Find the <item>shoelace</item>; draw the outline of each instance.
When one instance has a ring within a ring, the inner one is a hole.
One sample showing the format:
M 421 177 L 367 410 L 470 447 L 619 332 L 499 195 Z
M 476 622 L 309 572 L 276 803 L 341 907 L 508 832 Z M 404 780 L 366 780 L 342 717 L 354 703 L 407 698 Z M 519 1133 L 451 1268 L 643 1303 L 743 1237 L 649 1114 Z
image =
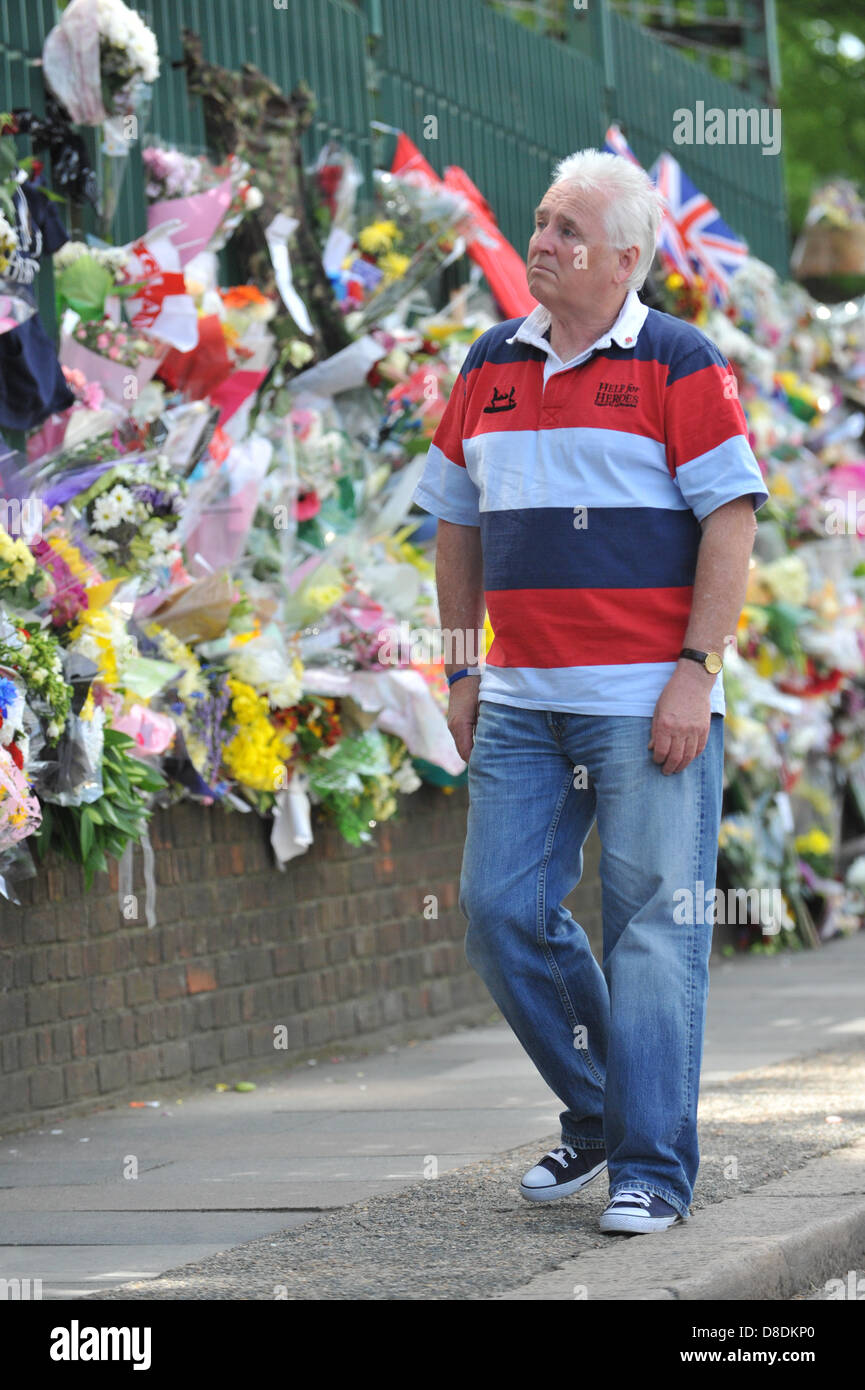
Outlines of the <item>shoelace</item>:
M 569 1145 L 564 1144 L 560 1146 L 555 1150 L 549 1152 L 544 1156 L 552 1158 L 563 1167 L 567 1168 L 567 1162 L 563 1155 L 567 1154 L 571 1159 L 575 1159 L 577 1155 L 575 1149 Z
M 650 1195 L 639 1190 L 621 1190 L 613 1199 L 613 1203 L 618 1203 L 622 1201 L 626 1201 L 630 1203 L 637 1203 L 647 1208 L 651 1207 L 651 1199 Z

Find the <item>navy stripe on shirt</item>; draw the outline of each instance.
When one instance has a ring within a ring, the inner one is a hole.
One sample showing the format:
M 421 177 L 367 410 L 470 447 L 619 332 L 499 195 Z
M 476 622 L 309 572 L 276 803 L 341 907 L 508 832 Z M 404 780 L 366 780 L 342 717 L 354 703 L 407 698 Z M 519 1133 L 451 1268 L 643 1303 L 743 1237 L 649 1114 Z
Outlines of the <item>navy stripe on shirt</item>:
M 693 585 L 702 530 L 692 511 L 655 508 L 588 508 L 576 517 L 572 508 L 538 508 L 481 512 L 480 523 L 485 590 L 552 588 L 667 588 Z M 584 524 L 582 530 L 574 526 L 575 519 Z

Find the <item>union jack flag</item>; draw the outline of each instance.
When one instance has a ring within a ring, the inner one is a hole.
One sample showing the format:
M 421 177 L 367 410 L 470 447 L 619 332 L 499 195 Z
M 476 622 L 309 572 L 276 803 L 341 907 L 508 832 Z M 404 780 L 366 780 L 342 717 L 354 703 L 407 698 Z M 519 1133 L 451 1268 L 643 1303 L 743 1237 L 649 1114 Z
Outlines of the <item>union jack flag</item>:
M 730 279 L 743 264 L 748 252 L 747 243 L 730 229 L 709 199 L 691 181 L 674 158 L 665 151 L 650 172 L 664 200 L 666 213 L 660 229 L 657 249 L 662 258 L 677 269 L 688 283 L 693 283 L 695 272 L 703 277 L 713 303 L 720 308 L 727 299 Z
M 604 150 L 627 159 L 638 167 L 642 167 L 633 152 L 626 138 L 617 124 L 613 123 L 608 127 L 604 141 Z
M 665 201 L 661 227 L 658 236 L 658 251 L 665 258 L 673 262 L 688 284 L 695 281 L 695 274 L 677 225 L 670 214 Z M 627 159 L 638 167 L 642 168 L 618 125 L 612 123 L 605 134 L 604 150 Z

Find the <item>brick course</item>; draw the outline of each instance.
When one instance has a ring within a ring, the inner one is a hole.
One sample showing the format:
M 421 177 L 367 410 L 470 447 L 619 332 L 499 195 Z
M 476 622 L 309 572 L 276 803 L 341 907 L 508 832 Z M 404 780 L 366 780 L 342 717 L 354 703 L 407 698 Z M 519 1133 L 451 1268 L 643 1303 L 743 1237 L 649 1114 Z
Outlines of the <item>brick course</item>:
M 416 1036 L 423 1020 L 434 1033 L 461 1019 L 493 1016 L 492 1000 L 465 960 L 457 891 L 468 801 L 463 788 L 450 795 L 426 786 L 402 801 L 399 817 L 376 831 L 372 844 L 353 848 L 328 825 L 318 824 L 313 848 L 280 872 L 272 865 L 267 826 L 256 817 L 182 804 L 156 814 L 150 831 L 156 859 L 157 926 L 146 927 L 142 855 L 136 850 L 131 905 L 118 900 L 116 867 L 97 877 L 86 895 L 80 871 L 56 858 L 20 887 L 21 907 L 0 901 L 0 1130 L 9 1131 L 87 1103 L 121 1102 L 163 1082 L 211 1084 L 337 1044 L 362 1046 L 365 1036 L 388 1029 L 392 1038 Z M 596 945 L 600 920 L 595 836 L 586 847 L 584 883 L 572 908 Z M 431 894 L 437 899 L 438 917 L 424 915 Z

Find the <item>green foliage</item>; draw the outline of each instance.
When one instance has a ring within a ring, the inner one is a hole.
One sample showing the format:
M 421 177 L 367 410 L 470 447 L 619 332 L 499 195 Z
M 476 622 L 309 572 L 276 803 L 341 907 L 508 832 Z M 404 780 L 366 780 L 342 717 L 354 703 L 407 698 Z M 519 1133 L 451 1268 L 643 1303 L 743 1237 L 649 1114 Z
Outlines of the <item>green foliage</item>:
M 777 9 L 782 85 L 780 95 L 783 125 L 783 154 L 792 228 L 800 228 L 814 185 L 835 175 L 860 180 L 865 166 L 865 115 L 861 95 L 865 82 L 865 9 L 849 4 L 849 0 L 822 0 L 818 8 L 807 0 L 785 0 Z
M 66 807 L 42 803 L 42 825 L 34 840 L 41 860 L 52 847 L 65 857 L 83 864 L 86 890 L 90 890 L 95 872 L 108 872 L 107 857 L 119 858 L 129 841 L 139 839 L 149 818 L 145 797 L 164 788 L 167 784 L 161 773 L 127 751 L 134 743 L 128 735 L 106 728 L 102 766 L 103 794 L 96 802 L 80 806 Z

